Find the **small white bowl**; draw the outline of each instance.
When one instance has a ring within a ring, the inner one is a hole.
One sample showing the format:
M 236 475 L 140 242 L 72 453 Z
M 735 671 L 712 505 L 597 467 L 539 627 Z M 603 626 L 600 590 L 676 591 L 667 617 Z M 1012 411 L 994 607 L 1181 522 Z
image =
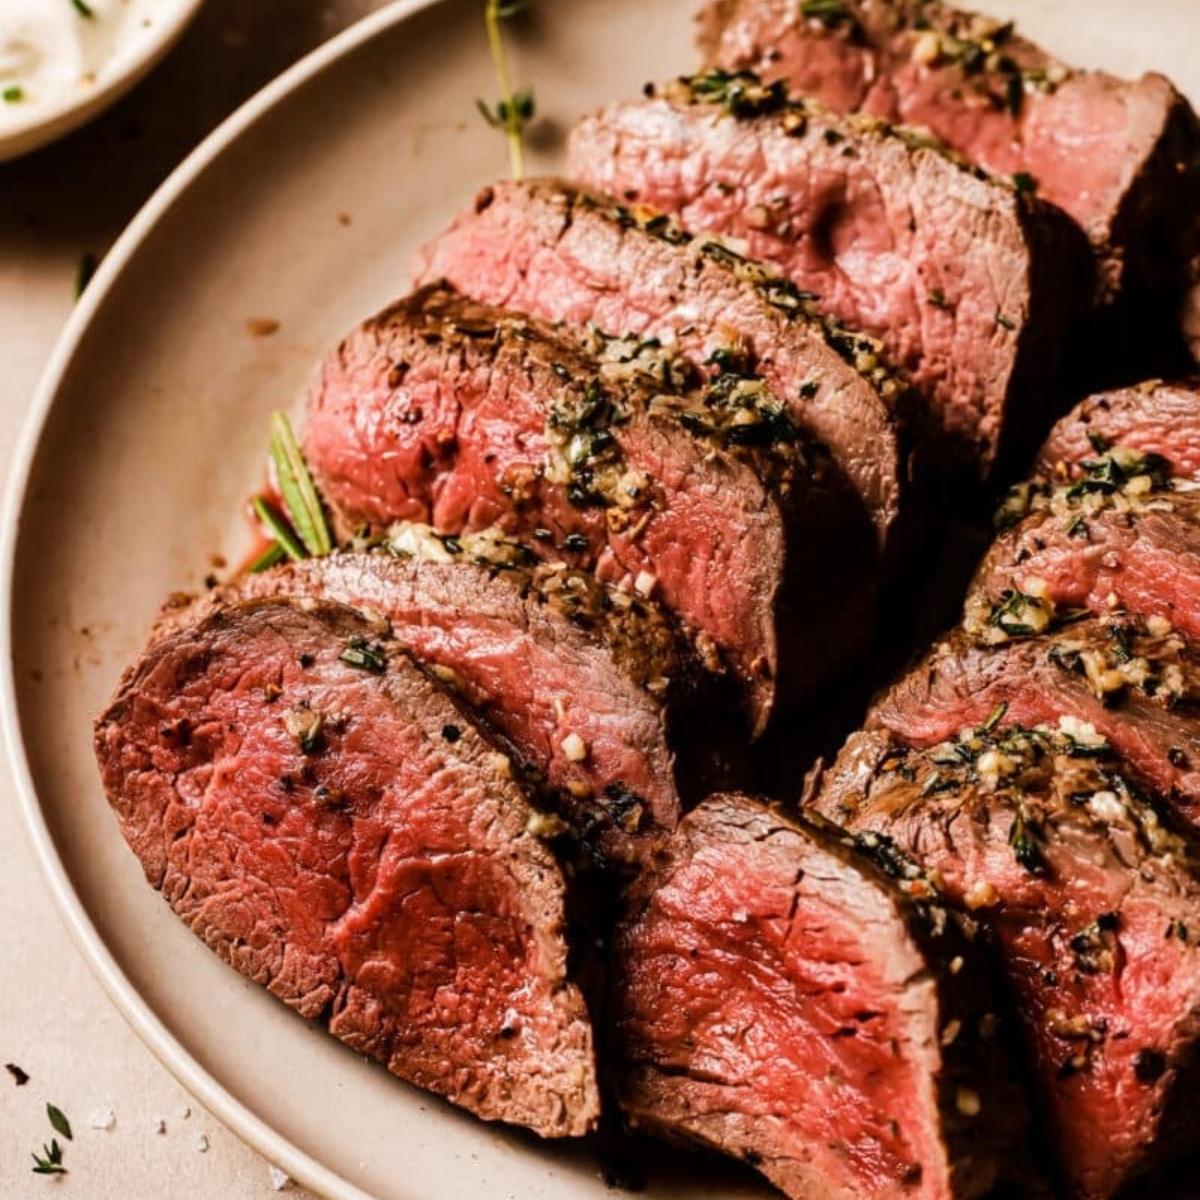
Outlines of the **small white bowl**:
M 142 79 L 173 45 L 200 9 L 204 0 L 131 0 L 131 27 L 118 48 L 92 77 L 53 101 L 31 107 L 26 119 L 0 123 L 0 162 L 25 154 L 69 133 L 110 105 Z M 5 118 L 15 115 L 6 111 Z

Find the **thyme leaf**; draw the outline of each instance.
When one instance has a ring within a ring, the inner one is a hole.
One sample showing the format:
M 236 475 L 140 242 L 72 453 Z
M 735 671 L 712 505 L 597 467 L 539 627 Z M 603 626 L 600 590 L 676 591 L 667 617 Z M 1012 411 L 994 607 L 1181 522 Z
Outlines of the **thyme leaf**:
M 95 10 L 84 0 L 71 0 L 73 7 L 80 16 L 86 19 L 95 19 L 96 15 Z
M 51 1103 L 47 1103 L 46 1108 L 48 1118 L 53 1129 L 68 1140 L 74 1140 L 70 1124 L 66 1116 L 58 1107 Z
M 49 1146 L 43 1145 L 41 1155 L 31 1153 L 35 1165 L 31 1169 L 33 1173 L 44 1175 L 60 1175 L 68 1173 L 66 1168 L 62 1165 L 62 1149 L 56 1138 L 52 1139 Z
M 287 514 L 309 555 L 316 557 L 327 555 L 332 551 L 332 540 L 320 499 L 289 421 L 283 413 L 278 411 L 272 414 L 270 452 Z
M 519 181 L 524 176 L 524 150 L 523 135 L 525 127 L 535 114 L 535 97 L 532 89 L 513 90 L 500 24 L 526 7 L 526 0 L 485 0 L 484 19 L 492 59 L 501 96 L 493 108 L 477 98 L 476 105 L 484 119 L 491 127 L 502 130 L 507 140 L 512 176 Z

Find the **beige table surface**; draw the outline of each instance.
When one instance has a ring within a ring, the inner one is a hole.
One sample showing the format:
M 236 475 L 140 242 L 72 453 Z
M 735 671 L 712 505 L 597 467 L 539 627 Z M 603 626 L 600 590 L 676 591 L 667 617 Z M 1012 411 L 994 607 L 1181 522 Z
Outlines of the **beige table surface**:
M 48 1195 L 74 1200 L 228 1200 L 275 1196 L 266 1163 L 192 1101 L 127 1028 L 72 946 L 31 858 L 6 779 L 0 776 L 0 1063 L 17 1062 L 31 1077 L 24 1087 L 0 1070 L 0 1200 L 25 1200 Z M 41 368 L 73 302 L 74 276 L 82 253 L 102 253 L 159 181 L 218 120 L 296 57 L 379 4 L 381 0 L 210 0 L 197 24 L 163 66 L 115 110 L 63 143 L 14 164 L 0 165 L 0 466 L 3 470 Z M 1169 72 L 1195 99 L 1200 90 L 1200 0 L 985 0 L 978 5 L 998 14 L 1020 16 L 1027 31 L 1082 60 L 1126 74 L 1153 67 Z M 76 1139 L 67 1146 L 68 1177 L 53 1180 L 31 1175 L 29 1153 L 50 1136 L 44 1105 L 54 1101 L 72 1120 Z M 109 1107 L 117 1118 L 108 1132 L 89 1128 L 89 1117 Z M 1075 30 L 1063 18 L 1086 13 Z M 285 1195 L 305 1195 L 291 1185 Z

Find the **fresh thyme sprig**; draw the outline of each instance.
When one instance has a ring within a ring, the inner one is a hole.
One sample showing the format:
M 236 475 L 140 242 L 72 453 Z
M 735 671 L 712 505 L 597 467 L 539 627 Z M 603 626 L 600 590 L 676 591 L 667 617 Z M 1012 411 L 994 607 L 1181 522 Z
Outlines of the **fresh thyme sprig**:
M 500 98 L 493 109 L 481 99 L 476 100 L 477 107 L 489 125 L 503 131 L 507 140 L 512 174 L 515 179 L 522 179 L 524 172 L 524 152 L 523 135 L 525 127 L 535 114 L 535 97 L 532 89 L 513 90 L 505 52 L 501 23 L 524 8 L 527 0 L 485 0 L 485 22 L 490 50 L 500 90 Z

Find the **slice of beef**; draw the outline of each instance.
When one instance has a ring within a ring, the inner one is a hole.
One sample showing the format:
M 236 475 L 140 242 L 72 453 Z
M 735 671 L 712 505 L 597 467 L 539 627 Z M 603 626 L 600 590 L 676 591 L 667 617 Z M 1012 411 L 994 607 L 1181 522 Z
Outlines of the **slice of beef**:
M 455 560 L 439 540 L 404 530 L 388 546 L 405 545 L 416 555 L 434 554 L 445 561 L 392 553 L 338 553 L 247 576 L 194 602 L 179 597 L 169 606 L 159 627 L 169 630 L 240 598 L 310 596 L 346 604 L 387 620 L 393 638 L 427 666 L 502 737 L 537 790 L 566 819 L 579 842 L 614 864 L 633 865 L 650 857 L 677 825 L 680 807 L 673 738 L 685 738 L 685 725 L 701 717 L 713 693 L 700 687 L 700 671 L 675 627 L 652 601 L 602 586 L 585 573 L 560 567 L 499 567 Z
M 744 689 L 754 732 L 762 732 L 775 705 L 809 695 L 869 632 L 871 532 L 864 519 L 856 531 L 840 488 L 826 485 L 825 456 L 803 444 L 799 432 L 760 381 L 730 368 L 700 393 L 668 394 L 665 381 L 644 376 L 636 362 L 616 364 L 627 377 L 618 379 L 546 325 L 468 300 L 435 284 L 363 324 L 327 359 L 311 395 L 303 446 L 323 493 L 344 525 L 380 527 L 398 519 L 428 522 L 442 535 L 498 528 L 551 561 L 562 560 L 661 601 L 695 631 L 710 656 L 720 654 Z M 835 607 L 810 583 L 817 566 L 845 586 L 846 600 Z M 840 559 L 830 556 L 846 540 Z
M 1046 1132 L 1069 1195 L 1092 1200 L 1113 1196 L 1128 1180 L 1168 1161 L 1194 1141 L 1194 1091 L 1200 1039 L 1200 879 L 1196 837 L 1174 828 L 1114 756 L 1056 732 L 1001 725 L 967 730 L 932 750 L 914 751 L 881 730 L 853 735 L 815 801 L 821 813 L 912 855 L 937 879 L 946 898 L 992 926 L 1019 1015 Z
M 968 166 L 924 134 L 890 126 L 876 118 L 840 115 L 790 95 L 781 81 L 763 86 L 754 74 L 719 71 L 677 80 L 646 100 L 611 106 L 577 126 L 570 141 L 569 171 L 585 186 L 670 211 L 693 234 L 707 231 L 744 240 L 750 256 L 774 264 L 800 288 L 814 292 L 823 310 L 881 339 L 891 360 L 907 368 L 925 403 L 929 431 L 951 440 L 943 459 L 988 474 L 1003 451 L 1030 453 L 1059 403 L 1058 355 L 1066 332 L 1087 307 L 1093 265 L 1086 241 L 1060 211 Z
M 1101 613 L 1121 608 L 1146 616 L 1162 616 L 1189 638 L 1200 636 L 1200 494 L 1193 483 L 1171 478 L 1169 462 L 1120 447 L 1088 460 L 1081 479 L 1058 486 L 1038 480 L 1015 487 L 1001 512 L 1001 526 L 1016 522 L 999 535 L 977 570 L 966 602 L 966 624 L 985 638 L 989 626 L 997 627 L 997 614 L 1009 604 L 1020 606 L 1036 632 L 1063 615 L 1063 610 L 1082 608 Z
M 913 745 L 930 746 L 1002 712 L 1009 719 L 1030 726 L 1045 724 L 1078 730 L 1081 738 L 1114 747 L 1146 781 L 1168 797 L 1188 821 L 1200 825 L 1200 661 L 1194 648 L 1165 624 L 1122 615 L 1076 620 L 1050 634 L 983 647 L 962 630 L 956 631 L 873 704 L 867 723 L 870 728 L 885 728 Z
M 645 880 L 616 939 L 615 1021 L 618 1046 L 625 1059 L 618 1096 L 634 1124 L 720 1149 L 753 1165 L 792 1198 L 974 1197 L 987 1195 L 1017 1153 L 1024 1103 L 1010 1081 L 994 1013 L 997 1000 L 990 963 L 972 922 L 924 900 L 930 885 L 894 856 L 895 879 L 857 849 L 854 839 L 833 827 L 790 817 L 739 794 L 712 796 L 684 819 L 661 866 Z
M 818 316 L 810 300 L 789 282 L 716 240 L 691 238 L 659 212 L 615 204 L 556 181 L 503 182 L 486 189 L 420 256 L 416 274 L 421 283 L 444 279 L 475 298 L 580 329 L 591 325 L 611 335 L 660 340 L 707 370 L 732 347 L 744 355 L 798 424 L 829 449 L 872 520 L 885 547 L 893 546 L 907 470 L 897 428 L 907 401 L 906 385 L 889 368 L 878 342 Z
M 1134 293 L 1160 310 L 1166 299 L 1176 324 L 1196 244 L 1200 167 L 1197 119 L 1186 99 L 1160 74 L 1148 74 L 1131 83 L 1103 73 L 1073 70 L 1015 33 L 1011 22 L 979 16 L 928 0 L 846 0 L 833 4 L 798 4 L 791 0 L 716 0 L 703 15 L 701 39 L 708 64 L 734 70 L 751 69 L 841 111 L 861 110 L 888 120 L 923 127 L 993 174 L 1012 176 L 1073 216 L 1092 242 L 1100 266 L 1105 297 Z
M 1129 387 L 1101 393 L 1084 399 L 1055 426 L 1038 456 L 1037 471 L 1051 481 L 1074 481 L 1087 476 L 1086 463 L 1119 446 L 1144 455 L 1156 455 L 1164 459 L 1172 476 L 1200 483 L 1200 379 L 1176 381 L 1151 380 Z
M 257 599 L 224 606 L 156 639 L 126 675 L 96 727 L 95 746 L 103 780 L 124 834 L 151 881 L 188 926 L 225 960 L 307 1018 L 318 1019 L 356 1051 L 379 1059 L 394 1073 L 487 1119 L 521 1124 L 546 1137 L 580 1135 L 595 1124 L 598 1108 L 590 1025 L 580 991 L 566 977 L 563 877 L 551 853 L 531 831 L 538 815 L 514 780 L 509 759 L 481 735 L 463 709 L 407 657 L 381 626 L 338 604 Z

